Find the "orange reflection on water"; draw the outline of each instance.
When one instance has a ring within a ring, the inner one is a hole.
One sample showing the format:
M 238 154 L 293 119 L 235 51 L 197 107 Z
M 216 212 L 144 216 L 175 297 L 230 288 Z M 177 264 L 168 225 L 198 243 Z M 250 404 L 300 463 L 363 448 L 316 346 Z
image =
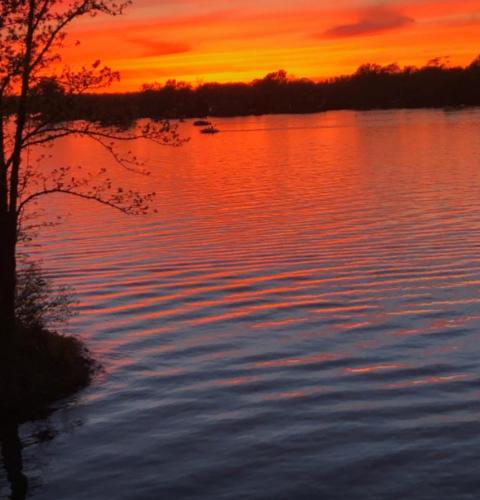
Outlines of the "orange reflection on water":
M 280 391 L 275 393 L 269 394 L 264 397 L 265 401 L 280 401 L 301 399 L 319 395 L 325 393 L 325 389 L 322 387 L 310 387 L 310 388 L 288 391 Z
M 284 344 L 292 340 L 334 339 L 336 334 L 358 330 L 358 339 L 338 339 L 361 353 L 376 348 L 398 336 L 452 330 L 452 314 L 459 310 L 464 317 L 478 317 L 472 310 L 478 306 L 478 258 L 471 250 L 477 248 L 479 170 L 471 159 L 480 154 L 476 137 L 478 113 L 474 111 L 456 115 L 439 111 L 392 111 L 373 113 L 342 112 L 300 116 L 273 116 L 215 120 L 222 133 L 214 137 L 203 137 L 188 123 L 181 125 L 181 133 L 193 139 L 180 149 L 163 148 L 146 142 L 132 144 L 134 154 L 146 158 L 153 175 L 145 179 L 115 167 L 107 153 L 85 141 L 74 137 L 59 142 L 52 153 L 60 166 L 73 160 L 94 172 L 104 166 L 112 170 L 115 181 L 132 189 L 157 190 L 156 214 L 133 219 L 78 200 L 54 197 L 46 207 L 50 216 L 66 209 L 72 214 L 65 225 L 43 234 L 48 245 L 47 266 L 82 295 L 82 318 L 110 329 L 102 347 L 110 352 L 139 340 L 181 332 L 168 340 L 168 347 L 156 346 L 165 356 L 177 348 L 201 345 L 202 335 L 218 335 L 235 350 L 236 336 L 246 335 L 250 344 L 281 331 Z M 318 354 L 307 356 L 288 356 L 259 367 L 281 367 L 329 361 L 340 355 Z M 318 343 L 308 352 L 319 351 Z M 224 345 L 220 352 L 231 352 Z
M 284 327 L 301 323 L 303 323 L 306 319 L 304 316 L 299 318 L 293 318 L 289 319 L 279 320 L 266 321 L 252 325 L 252 329 L 266 329 Z
M 320 353 L 307 356 L 274 360 L 263 361 L 255 363 L 254 366 L 256 368 L 278 368 L 291 366 L 298 365 L 306 365 L 336 360 L 342 357 L 342 355 L 335 353 Z
M 236 377 L 228 379 L 223 380 L 219 380 L 215 383 L 220 386 L 236 386 L 247 385 L 254 382 L 258 380 L 260 378 L 257 376 L 239 376 L 241 377 Z
M 407 380 L 400 382 L 384 386 L 389 389 L 398 389 L 419 386 L 432 385 L 436 384 L 440 384 L 471 379 L 473 379 L 473 375 L 461 374 L 456 375 L 446 376 L 434 376 L 418 379 L 411 380 Z
M 348 374 L 359 374 L 374 373 L 374 372 L 391 370 L 407 368 L 407 364 L 401 364 L 397 363 L 395 364 L 381 364 L 358 368 L 347 368 L 343 371 Z

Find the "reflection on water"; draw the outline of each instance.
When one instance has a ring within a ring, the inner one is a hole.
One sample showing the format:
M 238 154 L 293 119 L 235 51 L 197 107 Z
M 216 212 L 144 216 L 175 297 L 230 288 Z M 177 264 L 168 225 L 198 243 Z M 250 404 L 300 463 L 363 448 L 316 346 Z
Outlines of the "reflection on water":
M 8 425 L 0 426 L 0 438 L 1 454 L 8 481 L 9 481 L 11 489 L 11 494 L 9 498 L 13 500 L 25 500 L 28 488 L 28 480 L 23 471 L 22 446 L 19 436 L 17 423 Z
M 69 414 L 64 412 L 68 409 L 62 409 L 57 416 L 57 421 L 53 421 L 50 417 L 44 420 L 39 420 L 20 426 L 15 422 L 7 421 L 0 425 L 0 437 L 1 463 L 4 469 L 0 471 L 0 499 L 8 498 L 12 500 L 22 500 L 36 496 L 37 492 L 42 488 L 44 481 L 53 479 L 52 472 L 49 466 L 49 461 L 44 459 L 44 453 L 52 442 L 57 437 L 77 430 L 82 424 L 81 420 L 71 421 Z M 45 470 L 49 471 L 45 476 Z M 5 476 L 1 477 L 3 471 Z
M 164 149 L 139 141 L 135 153 L 148 159 L 153 176 L 138 180 L 119 170 L 115 174 L 126 185 L 158 190 L 157 215 L 132 219 L 74 200 L 57 198 L 45 207 L 54 216 L 65 204 L 71 214 L 65 224 L 44 234 L 43 245 L 32 249 L 58 282 L 73 285 L 78 292 L 80 314 L 72 326 L 105 363 L 106 373 L 71 406 L 52 417 L 55 428 L 66 418 L 87 422 L 73 433 L 61 433 L 47 445 L 35 443 L 28 447 L 27 461 L 44 460 L 40 484 L 31 494 L 34 499 L 232 499 L 391 499 L 473 499 L 480 495 L 480 482 L 476 465 L 480 458 L 480 434 L 478 376 L 480 316 L 480 110 L 451 113 L 437 111 L 345 112 L 303 116 L 255 117 L 217 121 L 222 134 L 206 138 L 185 124 L 193 139 L 180 150 Z M 95 168 L 106 159 L 100 150 L 76 139 L 60 142 L 54 153 L 58 161 L 90 162 Z M 0 470 L 0 490 L 6 479 Z

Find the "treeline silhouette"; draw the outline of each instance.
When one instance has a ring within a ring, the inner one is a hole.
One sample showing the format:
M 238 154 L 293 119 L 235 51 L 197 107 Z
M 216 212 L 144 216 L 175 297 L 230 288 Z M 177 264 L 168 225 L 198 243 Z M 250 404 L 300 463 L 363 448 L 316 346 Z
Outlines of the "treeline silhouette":
M 441 59 L 434 59 L 421 68 L 410 66 L 402 68 L 395 64 L 384 66 L 373 64 L 362 64 L 354 74 L 317 82 L 304 78 L 292 78 L 282 69 L 250 83 L 207 83 L 195 87 L 187 83 L 170 81 L 163 85 L 158 84 L 144 85 L 140 92 L 118 94 L 93 94 L 67 97 L 55 82 L 44 81 L 34 97 L 39 112 L 54 115 L 60 120 L 82 119 L 114 124 L 127 124 L 139 118 L 170 119 L 210 116 L 222 117 L 248 115 L 315 112 L 327 110 L 354 109 L 358 110 L 400 108 L 480 106 L 480 56 L 466 67 L 452 67 L 444 65 Z

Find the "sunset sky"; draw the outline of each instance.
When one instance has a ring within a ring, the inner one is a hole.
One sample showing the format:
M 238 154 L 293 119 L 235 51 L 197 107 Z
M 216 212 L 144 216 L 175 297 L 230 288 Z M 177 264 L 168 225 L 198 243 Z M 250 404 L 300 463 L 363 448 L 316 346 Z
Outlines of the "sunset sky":
M 160 82 L 175 79 L 194 83 L 212 81 L 247 81 L 283 67 L 292 75 L 317 79 L 353 72 L 361 63 L 370 62 L 385 64 L 392 63 L 420 65 L 435 57 L 448 57 L 451 64 L 467 64 L 480 52 L 480 0 L 204 0 L 135 0 L 123 17 L 86 19 L 76 26 L 67 45 L 66 62 L 74 66 L 99 59 L 121 72 L 122 81 L 114 90 L 137 90 L 143 83 Z M 75 39 L 81 40 L 81 46 L 75 47 Z

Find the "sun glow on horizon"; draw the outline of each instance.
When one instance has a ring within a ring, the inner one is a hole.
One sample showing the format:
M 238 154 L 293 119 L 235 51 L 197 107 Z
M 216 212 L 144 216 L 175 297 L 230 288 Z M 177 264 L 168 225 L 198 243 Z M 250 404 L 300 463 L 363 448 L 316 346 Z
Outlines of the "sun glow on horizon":
M 86 19 L 76 26 L 67 42 L 64 61 L 73 66 L 81 66 L 98 59 L 121 73 L 121 82 L 114 85 L 110 91 L 130 91 L 139 89 L 143 83 L 162 82 L 172 79 L 191 83 L 212 82 L 250 81 L 282 68 L 294 76 L 319 79 L 350 73 L 363 63 L 422 65 L 432 58 L 443 57 L 452 64 L 467 65 L 480 51 L 480 8 L 478 0 L 391 0 L 380 3 L 369 0 L 346 0 L 313 2 L 306 0 L 245 0 L 240 8 L 224 0 L 165 0 L 154 2 L 139 0 L 128 9 L 123 17 Z M 78 39 L 82 43 L 78 46 L 73 42 Z

